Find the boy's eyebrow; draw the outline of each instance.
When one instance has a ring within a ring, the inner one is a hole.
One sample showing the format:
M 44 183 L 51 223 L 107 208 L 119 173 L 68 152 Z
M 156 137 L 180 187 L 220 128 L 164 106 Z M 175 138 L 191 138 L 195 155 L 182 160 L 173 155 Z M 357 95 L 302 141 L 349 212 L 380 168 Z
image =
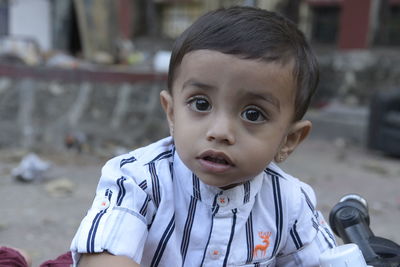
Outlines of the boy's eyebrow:
M 279 112 L 280 110 L 280 103 L 278 99 L 272 94 L 267 92 L 263 93 L 260 93 L 248 92 L 245 94 L 251 98 L 258 98 L 263 100 L 271 104 L 276 107 Z
M 186 87 L 191 86 L 203 89 L 211 89 L 215 88 L 214 86 L 197 81 L 194 79 L 190 79 L 183 83 L 182 89 L 183 91 Z

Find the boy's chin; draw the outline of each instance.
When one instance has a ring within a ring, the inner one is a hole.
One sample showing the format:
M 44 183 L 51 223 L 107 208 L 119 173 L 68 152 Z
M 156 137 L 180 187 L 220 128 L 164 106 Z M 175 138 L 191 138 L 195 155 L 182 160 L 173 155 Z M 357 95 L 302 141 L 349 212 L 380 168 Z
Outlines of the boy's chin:
M 243 183 L 244 182 L 236 182 L 228 183 L 230 182 L 224 183 L 223 182 L 216 180 L 218 179 L 203 179 L 199 177 L 199 178 L 203 183 L 208 185 L 210 186 L 217 187 L 223 190 L 226 190 L 234 187 Z

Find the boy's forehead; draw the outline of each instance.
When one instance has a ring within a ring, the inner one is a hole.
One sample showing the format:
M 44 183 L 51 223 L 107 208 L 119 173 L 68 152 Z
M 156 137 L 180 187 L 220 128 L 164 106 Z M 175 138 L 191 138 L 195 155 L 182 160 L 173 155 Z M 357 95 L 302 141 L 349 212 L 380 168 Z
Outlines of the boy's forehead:
M 230 83 L 236 85 L 241 85 L 241 94 L 258 95 L 267 95 L 264 88 L 270 88 L 272 93 L 275 89 L 280 90 L 279 86 L 284 86 L 293 97 L 296 87 L 295 78 L 293 70 L 294 66 L 294 60 L 285 63 L 278 61 L 266 61 L 262 59 L 248 59 L 235 55 L 226 54 L 213 50 L 195 50 L 188 53 L 182 58 L 182 62 L 177 68 L 174 81 L 179 80 L 180 91 L 187 85 L 198 88 L 207 89 L 213 89 L 213 87 L 218 87 L 218 83 Z
M 175 72 L 178 72 L 182 65 L 188 66 L 186 64 L 195 65 L 199 65 L 199 62 L 206 62 L 212 65 L 212 64 L 220 62 L 228 59 L 232 60 L 232 59 L 236 62 L 240 62 L 250 64 L 255 63 L 263 65 L 270 66 L 278 71 L 290 71 L 294 78 L 296 77 L 294 69 L 295 65 L 295 57 L 288 57 L 277 59 L 272 60 L 270 59 L 266 59 L 267 57 L 252 58 L 247 55 L 239 54 L 227 54 L 217 50 L 201 49 L 197 50 L 192 50 L 183 55 L 181 62 L 175 66 Z
M 294 69 L 295 65 L 294 57 L 288 60 L 266 60 L 262 58 L 252 59 L 242 55 L 237 55 L 227 54 L 214 50 L 208 50 L 204 49 L 191 51 L 184 55 L 180 64 L 176 66 L 175 75 L 174 79 L 181 78 L 182 74 L 186 77 L 192 78 L 205 73 L 218 78 L 224 78 L 220 76 L 227 70 L 237 70 L 238 77 L 246 80 L 250 80 L 255 77 L 253 74 L 256 70 L 259 74 L 264 70 L 266 74 L 275 74 L 277 75 L 270 78 L 277 79 L 286 80 L 286 82 L 295 83 L 296 77 Z

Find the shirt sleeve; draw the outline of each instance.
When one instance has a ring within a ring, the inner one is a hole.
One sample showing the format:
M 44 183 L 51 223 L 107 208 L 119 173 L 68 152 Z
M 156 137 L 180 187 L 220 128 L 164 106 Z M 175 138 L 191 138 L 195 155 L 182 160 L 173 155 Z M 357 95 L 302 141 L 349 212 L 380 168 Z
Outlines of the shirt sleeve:
M 140 173 L 140 168 L 135 168 L 135 177 L 131 177 L 121 169 L 121 165 L 127 162 L 126 157 L 118 157 L 111 160 L 103 167 L 101 176 L 93 203 L 89 211 L 82 221 L 73 240 L 71 245 L 74 261 L 77 262 L 81 253 L 96 253 L 107 251 L 112 254 L 127 256 L 134 260 L 135 262 L 140 263 L 143 251 L 144 244 L 148 233 L 147 226 L 151 220 L 153 211 L 152 206 L 151 199 L 145 191 L 146 185 L 146 180 L 141 181 L 136 177 L 147 177 Z
M 296 203 L 297 203 L 297 212 L 292 214 L 296 214 L 289 225 L 287 240 L 285 246 L 281 252 L 277 257 L 277 266 L 283 266 L 287 267 L 292 266 L 319 266 L 319 257 L 321 253 L 328 249 L 333 248 L 336 244 L 334 236 L 331 230 L 320 212 L 316 208 L 316 200 L 314 192 L 310 186 L 299 181 L 300 186 L 296 195 L 298 195 Z

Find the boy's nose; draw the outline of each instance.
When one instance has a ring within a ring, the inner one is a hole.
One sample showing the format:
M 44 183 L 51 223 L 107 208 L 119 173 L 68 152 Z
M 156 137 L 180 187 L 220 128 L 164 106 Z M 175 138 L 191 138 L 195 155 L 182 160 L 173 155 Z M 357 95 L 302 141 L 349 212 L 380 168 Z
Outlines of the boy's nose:
M 215 117 L 211 119 L 207 133 L 207 140 L 210 141 L 214 141 L 224 143 L 230 145 L 234 144 L 235 143 L 234 126 L 232 121 L 224 116 L 215 116 Z

